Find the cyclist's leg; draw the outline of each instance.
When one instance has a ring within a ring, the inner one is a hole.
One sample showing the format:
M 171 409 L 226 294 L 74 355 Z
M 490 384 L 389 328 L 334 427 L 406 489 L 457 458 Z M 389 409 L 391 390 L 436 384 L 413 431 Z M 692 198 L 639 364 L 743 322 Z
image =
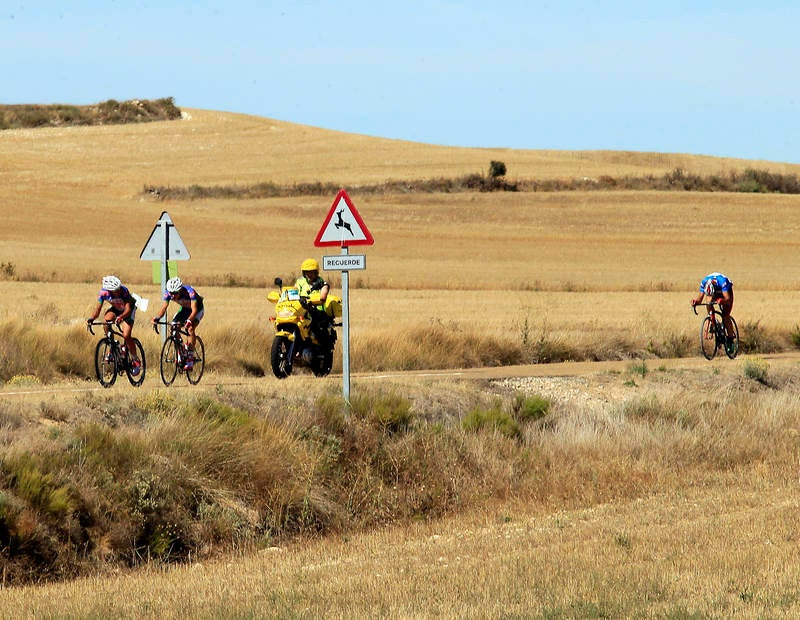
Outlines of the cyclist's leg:
M 188 318 L 191 313 L 191 309 L 181 307 L 179 311 L 174 315 L 172 321 L 184 324 Z M 187 330 L 190 334 L 189 340 L 191 340 L 191 333 L 188 328 L 192 326 L 187 326 Z M 187 346 L 189 343 L 187 341 Z
M 119 314 L 113 307 L 109 307 L 106 311 L 103 318 L 107 322 L 113 322 Z M 106 335 L 108 335 L 110 328 L 104 325 L 104 331 Z
M 134 322 L 133 315 L 132 315 L 125 319 L 124 319 L 120 326 L 126 346 L 132 361 L 138 361 L 138 353 L 132 335 L 132 331 Z
M 731 314 L 734 300 L 732 290 L 728 299 L 720 299 L 719 301 L 727 338 L 732 338 L 734 335 L 734 331 L 731 319 Z
M 202 320 L 204 316 L 204 310 L 202 309 L 198 311 L 198 312 L 192 322 L 193 323 L 186 326 L 187 333 L 189 334 L 188 341 L 187 343 L 189 350 L 193 352 L 195 348 L 196 338 L 196 330 Z

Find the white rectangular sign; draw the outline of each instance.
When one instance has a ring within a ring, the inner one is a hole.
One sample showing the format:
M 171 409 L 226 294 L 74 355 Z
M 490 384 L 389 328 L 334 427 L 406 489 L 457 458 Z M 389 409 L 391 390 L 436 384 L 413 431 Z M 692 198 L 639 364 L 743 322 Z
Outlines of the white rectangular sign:
M 337 271 L 364 270 L 366 267 L 366 259 L 365 255 L 342 255 L 323 256 L 323 270 L 328 271 Z

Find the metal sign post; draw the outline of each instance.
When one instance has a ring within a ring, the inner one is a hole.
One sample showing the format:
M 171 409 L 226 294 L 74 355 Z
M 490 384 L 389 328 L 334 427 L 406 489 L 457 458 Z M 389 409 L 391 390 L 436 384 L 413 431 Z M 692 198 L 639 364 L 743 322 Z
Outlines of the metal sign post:
M 158 260 L 161 264 L 161 282 L 159 296 L 166 288 L 166 282 L 169 277 L 168 261 L 173 260 L 190 260 L 190 255 L 168 213 L 163 211 L 140 255 L 140 260 Z M 165 324 L 161 328 L 161 335 L 162 343 L 166 341 L 167 332 Z
M 323 270 L 342 270 L 342 353 L 343 399 L 349 408 L 350 402 L 350 357 L 349 306 L 349 269 L 365 269 L 365 256 L 348 256 L 348 246 L 353 245 L 372 245 L 374 240 L 344 189 L 340 189 L 315 240 L 315 247 L 341 246 L 341 256 L 323 256 Z

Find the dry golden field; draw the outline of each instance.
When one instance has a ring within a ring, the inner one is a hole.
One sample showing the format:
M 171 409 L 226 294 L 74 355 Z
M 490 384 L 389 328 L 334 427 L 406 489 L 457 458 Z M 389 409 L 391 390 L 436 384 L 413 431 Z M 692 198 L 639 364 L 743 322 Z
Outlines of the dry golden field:
M 771 362 L 769 379 L 748 376 L 769 363 L 746 357 L 678 367 L 610 365 L 569 382 L 502 384 L 485 379 L 357 376 L 356 391 L 369 384 L 463 416 L 459 403 L 508 397 L 517 389 L 554 398 L 554 421 L 526 431 L 521 450 L 537 454 L 542 481 L 525 479 L 517 496 L 515 464 L 492 451 L 504 442 L 498 436 L 458 438 L 460 454 L 477 468 L 482 486 L 501 489 L 476 508 L 437 519 L 282 545 L 250 555 L 51 585 L 0 590 L 0 617 L 643 617 L 769 617 L 798 614 L 797 459 L 800 432 L 796 359 Z M 347 187 L 396 179 L 425 179 L 486 172 L 491 159 L 505 162 L 510 180 L 660 174 L 679 168 L 702 175 L 754 168 L 800 175 L 800 165 L 675 154 L 448 148 L 339 133 L 264 118 L 188 109 L 185 120 L 153 124 L 0 131 L 0 218 L 0 326 L 53 332 L 91 349 L 91 337 L 73 334 L 92 307 L 102 275 L 113 271 L 155 307 L 159 299 L 150 264 L 137 259 L 162 210 L 168 211 L 193 257 L 178 270 L 206 296 L 207 318 L 202 327 L 211 362 L 221 364 L 192 392 L 211 399 L 230 392 L 216 342 L 235 337 L 256 363 L 268 369 L 267 291 L 274 276 L 294 277 L 304 257 L 339 252 L 312 245 L 335 196 L 247 200 L 159 201 L 142 193 L 146 185 L 332 182 Z M 696 338 L 700 322 L 687 305 L 702 275 L 721 269 L 735 281 L 738 324 L 785 332 L 798 329 L 800 196 L 729 193 L 597 191 L 592 192 L 350 195 L 376 242 L 350 251 L 366 255 L 367 270 L 350 273 L 351 335 L 357 354 L 380 340 L 425 340 L 427 331 L 441 327 L 530 341 L 549 339 L 578 343 L 633 340 L 637 349 L 670 337 Z M 26 446 L 58 446 L 60 436 L 103 409 L 109 429 L 152 438 L 162 421 L 155 415 L 140 430 L 118 408 L 165 398 L 155 371 L 137 397 L 126 382 L 96 396 L 81 382 L 78 395 L 36 385 L 26 397 L 9 383 L 0 390 L 0 450 L 24 451 Z M 308 386 L 308 377 L 242 379 L 242 401 L 289 402 L 276 425 L 300 452 L 313 450 L 296 438 L 301 399 L 338 387 L 334 375 Z M 136 333 L 153 355 L 158 338 L 139 321 Z M 336 293 L 340 274 L 328 273 Z
M 528 151 L 496 149 L 455 149 L 339 133 L 237 114 L 190 110 L 186 120 L 138 125 L 4 131 L 0 137 L 0 187 L 3 191 L 0 263 L 12 263 L 18 278 L 94 285 L 105 272 L 114 272 L 153 298 L 150 263 L 137 259 L 162 210 L 168 210 L 193 258 L 178 267 L 185 280 L 207 286 L 234 281 L 262 289 L 206 292 L 214 321 L 234 317 L 240 307 L 247 315 L 264 314 L 263 288 L 276 275 L 292 277 L 303 257 L 339 252 L 336 248 L 317 249 L 312 244 L 334 197 L 162 202 L 142 197 L 144 185 L 234 184 L 333 181 L 343 185 L 485 172 L 491 158 L 506 162 L 510 179 L 665 173 L 677 167 L 702 175 L 754 167 L 788 173 L 800 173 L 800 165 L 649 153 Z M 800 283 L 800 264 L 795 260 L 800 226 L 800 197 L 756 194 L 600 191 L 545 193 L 484 193 L 368 196 L 350 195 L 375 239 L 375 245 L 350 248 L 367 256 L 367 270 L 350 273 L 354 324 L 386 323 L 384 316 L 426 321 L 431 317 L 496 322 L 492 317 L 546 319 L 551 329 L 560 329 L 560 318 L 572 323 L 577 308 L 580 321 L 616 325 L 629 308 L 618 293 L 645 293 L 630 299 L 640 317 L 653 310 L 683 320 L 686 299 L 704 273 L 721 269 L 735 281 L 739 295 L 736 312 L 759 315 L 762 296 L 772 301 L 763 321 L 791 320 L 793 293 Z M 55 302 L 67 317 L 86 311 L 69 287 L 36 287 L 39 303 Z M 13 291 L 5 289 L 0 311 L 6 315 L 23 309 Z M 92 286 L 80 289 L 80 300 L 93 296 Z M 612 293 L 599 302 L 583 293 Z M 559 299 L 567 299 L 567 310 L 558 309 Z M 337 284 L 339 273 L 326 274 Z M 563 298 L 549 292 L 572 292 Z

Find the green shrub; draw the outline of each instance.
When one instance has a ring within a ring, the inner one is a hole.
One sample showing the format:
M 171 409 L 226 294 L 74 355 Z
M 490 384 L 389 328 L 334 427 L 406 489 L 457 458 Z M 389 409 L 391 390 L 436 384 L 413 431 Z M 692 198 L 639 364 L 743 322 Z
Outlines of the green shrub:
M 744 375 L 748 378 L 764 385 L 768 385 L 768 381 L 767 378 L 769 366 L 767 362 L 761 359 L 749 359 L 744 361 L 743 370 Z
M 406 398 L 395 393 L 381 394 L 372 394 L 367 393 L 358 395 L 351 400 L 351 413 L 355 418 L 368 420 L 372 425 L 388 435 L 406 431 L 412 421 L 411 404 Z
M 520 422 L 536 421 L 546 416 L 549 412 L 551 404 L 550 400 L 538 395 L 527 397 L 519 393 L 514 396 L 512 404 L 512 410 L 514 419 Z
M 522 434 L 519 425 L 510 413 L 504 411 L 498 406 L 489 409 L 479 408 L 472 409 L 465 417 L 462 422 L 462 428 L 467 431 L 477 432 L 485 429 L 494 430 L 508 437 L 518 437 Z

